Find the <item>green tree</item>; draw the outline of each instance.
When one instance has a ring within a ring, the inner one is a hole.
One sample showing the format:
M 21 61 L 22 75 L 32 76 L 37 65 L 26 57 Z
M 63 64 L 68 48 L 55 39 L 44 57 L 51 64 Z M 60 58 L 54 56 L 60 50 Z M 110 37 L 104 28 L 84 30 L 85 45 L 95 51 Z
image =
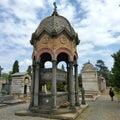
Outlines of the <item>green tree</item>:
M 114 60 L 114 62 L 112 70 L 112 82 L 114 85 L 117 91 L 119 91 L 120 87 L 120 49 L 119 51 L 113 54 L 112 56 Z
M 32 76 L 32 72 L 31 74 L 32 70 L 30 65 L 29 64 L 27 71 L 30 76 Z
M 78 76 L 79 87 L 82 87 L 82 75 L 81 72 Z
M 62 64 L 61 68 L 64 72 L 65 70 L 65 68 L 63 64 Z
M 17 72 L 19 72 L 19 64 L 18 60 L 16 60 L 13 65 L 12 75 L 13 74 Z
M 2 75 L 1 75 L 4 79 L 8 79 L 9 75 L 8 73 L 2 73 Z
M 5 80 L 6 78 L 6 83 L 9 84 L 10 84 L 12 78 L 11 74 L 12 74 L 11 70 L 9 73 L 4 73 L 1 75 Z
M 109 86 L 110 76 L 110 72 L 108 68 L 109 67 L 106 67 L 103 60 L 97 60 L 96 66 L 97 70 L 98 77 L 99 76 L 100 76 L 104 77 L 106 81 L 106 85 Z

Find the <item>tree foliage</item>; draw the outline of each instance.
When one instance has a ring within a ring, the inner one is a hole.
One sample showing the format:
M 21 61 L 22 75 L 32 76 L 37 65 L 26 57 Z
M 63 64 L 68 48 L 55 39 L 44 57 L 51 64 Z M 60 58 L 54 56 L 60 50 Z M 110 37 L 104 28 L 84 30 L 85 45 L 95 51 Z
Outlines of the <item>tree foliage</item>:
M 79 87 L 82 87 L 82 75 L 81 72 L 78 76 Z
M 13 74 L 17 72 L 19 72 L 19 64 L 18 60 L 16 60 L 13 65 L 12 75 Z
M 63 64 L 62 64 L 61 68 L 64 72 L 65 70 L 65 68 Z
M 113 54 L 112 56 L 114 60 L 114 62 L 112 70 L 112 82 L 116 88 L 116 90 L 119 90 L 120 88 L 120 49 L 119 51 Z
M 96 66 L 97 70 L 98 77 L 99 76 L 100 76 L 104 77 L 106 81 L 106 85 L 109 86 L 110 76 L 110 72 L 108 68 L 107 66 L 106 68 L 104 61 L 102 60 L 97 60 Z
M 11 74 L 12 74 L 11 70 L 9 73 L 3 73 L 1 76 L 5 79 L 7 84 L 10 84 L 12 78 Z
M 4 79 L 8 79 L 9 75 L 8 73 L 2 73 L 2 75 L 1 75 Z
M 30 65 L 29 64 L 27 71 L 30 76 L 32 76 L 32 69 Z

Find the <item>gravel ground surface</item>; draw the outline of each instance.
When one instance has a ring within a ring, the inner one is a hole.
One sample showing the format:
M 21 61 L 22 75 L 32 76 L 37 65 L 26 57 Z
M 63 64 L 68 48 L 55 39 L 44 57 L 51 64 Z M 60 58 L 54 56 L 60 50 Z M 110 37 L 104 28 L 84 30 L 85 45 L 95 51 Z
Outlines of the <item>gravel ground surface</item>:
M 89 107 L 81 114 L 80 115 L 77 119 L 78 120 L 120 120 L 120 102 L 115 98 L 114 97 L 114 101 L 111 101 L 109 96 L 108 93 L 106 94 L 107 93 L 103 94 L 94 102 L 91 102 L 89 103 Z
M 89 106 L 89 107 L 84 110 L 77 118 L 76 120 L 120 120 L 120 103 L 115 97 L 114 101 L 111 101 L 109 96 L 108 93 L 104 93 L 106 94 L 101 94 L 101 95 L 96 101 L 92 102 L 88 102 Z M 54 119 L 50 119 L 39 117 L 23 116 L 17 116 L 16 117 L 15 112 L 23 110 L 27 110 L 29 105 L 28 103 L 24 103 L 26 104 L 11 105 L 6 107 L 0 108 L 0 120 L 52 120 Z
M 5 107 L 0 109 L 0 120 L 54 120 L 52 119 L 48 119 L 40 117 L 36 117 L 26 116 L 16 116 L 15 113 L 17 111 L 23 110 L 27 110 L 29 105 L 30 104 L 17 104 L 19 105 L 14 105 Z

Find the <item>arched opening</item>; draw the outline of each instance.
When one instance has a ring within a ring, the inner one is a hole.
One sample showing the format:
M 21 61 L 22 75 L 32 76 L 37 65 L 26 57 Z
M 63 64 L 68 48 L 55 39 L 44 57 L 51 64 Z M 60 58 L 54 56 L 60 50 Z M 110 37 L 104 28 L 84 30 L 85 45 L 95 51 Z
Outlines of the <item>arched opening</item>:
M 46 61 L 44 67 L 47 68 L 52 68 L 52 62 L 51 61 L 47 61 L 47 63 Z
M 67 62 L 62 61 L 57 64 L 57 68 L 62 70 L 66 71 L 67 66 L 66 63 Z
M 51 76 L 49 77 L 48 78 L 49 74 L 49 71 L 52 71 L 50 70 L 52 67 L 52 61 L 51 63 L 52 59 L 51 54 L 50 54 L 46 52 L 44 53 L 42 53 L 40 57 L 40 76 L 41 74 L 40 79 L 40 87 L 39 85 L 40 89 L 40 92 L 42 92 L 46 93 L 51 90 L 51 81 L 49 80 Z
M 68 84 L 67 79 L 67 70 L 68 56 L 69 58 L 68 54 L 67 54 L 63 52 L 61 53 L 59 53 L 57 57 L 57 69 L 60 69 L 62 73 L 60 74 L 63 76 L 65 75 L 66 76 L 61 79 L 62 80 L 57 80 L 57 91 L 60 92 L 66 92 L 67 90 L 67 82 Z M 64 75 L 62 75 L 62 74 L 63 74 Z
M 59 62 L 64 61 L 64 62 L 68 63 L 68 56 L 69 58 L 68 54 L 67 54 L 63 52 L 59 54 L 58 53 L 57 60 L 58 64 Z
M 27 85 L 24 85 L 24 95 L 28 94 L 27 93 Z
M 57 64 L 57 69 L 61 70 L 63 73 L 64 74 L 66 74 L 65 77 L 66 75 L 65 79 L 63 79 L 60 81 L 61 80 L 57 81 L 57 91 L 60 92 L 66 92 L 67 90 L 66 86 L 67 86 L 67 68 L 66 70 L 67 67 L 66 62 L 62 61 Z
M 51 65 L 49 61 L 53 60 L 52 59 L 51 55 L 48 53 L 44 53 L 40 56 L 41 60 L 40 58 L 41 66 L 41 68 L 45 68 L 46 67 L 44 66 L 49 67 L 49 65 Z
M 27 96 L 27 94 L 29 91 L 29 84 L 30 82 L 28 77 L 25 77 L 24 82 L 24 95 Z

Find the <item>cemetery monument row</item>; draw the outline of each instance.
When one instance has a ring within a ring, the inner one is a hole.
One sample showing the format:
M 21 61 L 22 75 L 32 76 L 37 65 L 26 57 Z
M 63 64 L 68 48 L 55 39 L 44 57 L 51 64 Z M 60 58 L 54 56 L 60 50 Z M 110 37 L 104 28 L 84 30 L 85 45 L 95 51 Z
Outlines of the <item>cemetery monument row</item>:
M 54 10 L 51 16 L 49 16 L 43 19 L 40 23 L 36 30 L 32 35 L 30 42 L 34 49 L 33 51 L 32 58 L 32 70 L 31 91 L 31 99 L 29 109 L 33 112 L 39 112 L 45 108 L 51 112 L 52 111 L 57 111 L 61 105 L 62 104 L 67 100 L 70 104 L 70 109 L 71 111 L 75 110 L 75 106 L 79 105 L 78 84 L 78 63 L 77 65 L 78 60 L 78 56 L 76 47 L 79 43 L 78 35 L 77 34 L 74 30 L 69 22 L 65 17 L 61 16 L 57 13 L 57 7 L 55 3 L 54 6 Z M 67 91 L 61 92 L 57 90 L 57 82 L 58 82 L 61 81 L 67 85 Z M 58 69 L 57 68 L 58 63 L 62 61 L 63 61 L 65 62 L 67 67 L 67 72 L 64 72 Z M 47 69 L 44 65 L 49 60 L 52 64 L 52 68 Z M 49 81 L 51 83 L 51 87 L 49 91 L 46 90 L 46 83 Z
M 3 83 L 1 75 L 1 73 L 3 69 L 0 65 L 0 93 L 2 89 L 2 83 Z

